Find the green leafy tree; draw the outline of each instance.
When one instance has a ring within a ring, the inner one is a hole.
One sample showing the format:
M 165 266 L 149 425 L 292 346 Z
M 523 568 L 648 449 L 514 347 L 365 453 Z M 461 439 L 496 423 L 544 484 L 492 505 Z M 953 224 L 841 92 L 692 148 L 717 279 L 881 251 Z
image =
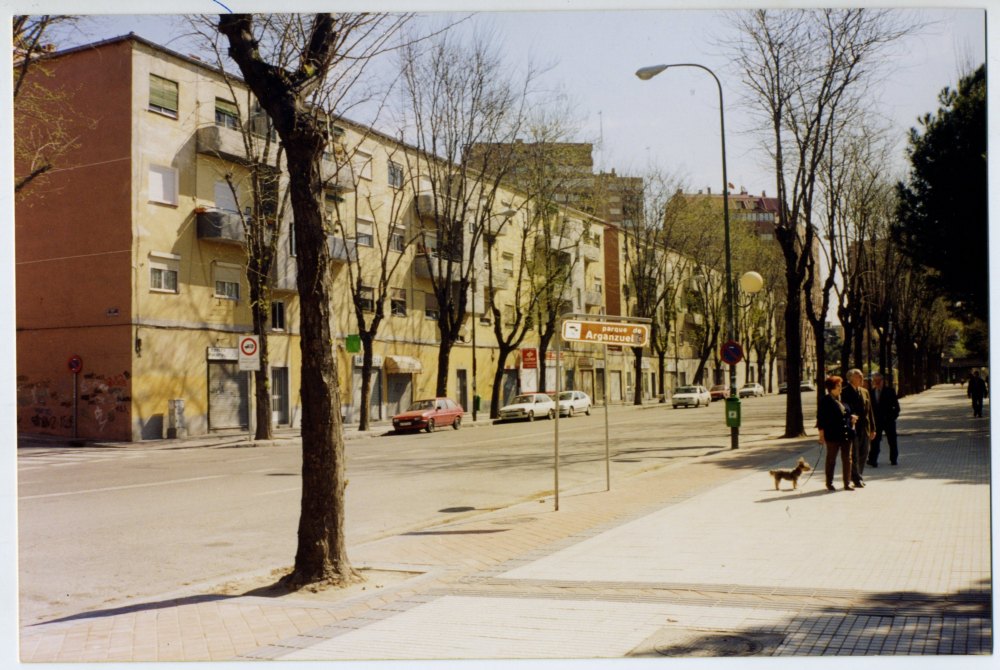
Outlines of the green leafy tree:
M 962 78 L 956 90 L 945 88 L 939 96 L 941 106 L 935 115 L 927 114 L 920 121 L 920 128 L 911 129 L 909 141 L 910 173 L 908 181 L 897 186 L 900 199 L 896 234 L 913 262 L 929 270 L 929 281 L 949 298 L 967 317 L 986 318 L 988 310 L 988 247 L 986 131 L 986 69 L 982 65 L 974 73 Z

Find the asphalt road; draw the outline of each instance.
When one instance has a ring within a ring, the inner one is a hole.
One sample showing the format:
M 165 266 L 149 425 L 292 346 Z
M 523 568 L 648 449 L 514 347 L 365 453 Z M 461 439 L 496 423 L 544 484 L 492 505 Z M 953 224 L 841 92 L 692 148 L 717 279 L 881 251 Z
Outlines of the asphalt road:
M 22 623 L 47 621 L 101 608 L 114 608 L 162 594 L 204 593 L 207 586 L 292 565 L 299 510 L 301 457 L 297 441 L 281 445 L 258 448 L 242 444 L 176 448 L 138 444 L 120 448 L 28 447 L 18 449 L 19 588 Z M 460 515 L 471 515 L 535 498 L 550 510 L 553 503 L 554 421 L 545 420 L 401 435 L 348 440 L 346 523 L 349 547 L 394 534 L 427 528 Z M 721 402 L 706 408 L 691 409 L 612 407 L 608 415 L 611 487 L 623 485 L 629 475 L 730 447 Z M 596 407 L 592 415 L 559 419 L 561 495 L 606 489 L 604 410 Z M 782 431 L 785 407 L 784 395 L 744 400 L 741 439 L 745 444 L 777 437 Z

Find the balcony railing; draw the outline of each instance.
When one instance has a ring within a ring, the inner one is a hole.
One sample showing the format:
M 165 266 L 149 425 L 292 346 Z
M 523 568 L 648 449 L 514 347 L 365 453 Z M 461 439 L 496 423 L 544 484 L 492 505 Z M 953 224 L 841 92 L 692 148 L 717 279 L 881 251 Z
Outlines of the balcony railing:
M 198 239 L 236 245 L 244 245 L 246 240 L 244 227 L 239 214 L 222 210 L 205 210 L 196 212 L 196 222 Z
M 347 240 L 337 235 L 329 235 L 328 242 L 332 262 L 343 263 L 352 262 L 357 260 L 357 245 L 355 240 Z
M 585 305 L 592 306 L 600 306 L 602 303 L 602 292 L 598 290 L 585 290 L 583 296 Z
M 601 259 L 601 251 L 599 246 L 590 243 L 585 240 L 580 246 L 581 254 L 585 261 L 594 262 L 599 262 Z
M 323 180 L 324 189 L 332 193 L 338 193 L 351 192 L 356 189 L 355 175 L 353 167 L 348 161 L 339 166 L 333 159 L 324 158 L 321 163 L 321 176 Z

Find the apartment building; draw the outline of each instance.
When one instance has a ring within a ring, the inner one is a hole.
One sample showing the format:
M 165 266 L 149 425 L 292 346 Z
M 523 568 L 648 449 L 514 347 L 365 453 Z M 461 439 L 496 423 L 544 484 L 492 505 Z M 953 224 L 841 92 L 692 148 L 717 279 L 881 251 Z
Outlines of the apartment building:
M 46 65 L 48 83 L 62 87 L 80 122 L 78 143 L 53 173 L 18 200 L 16 212 L 18 425 L 20 431 L 128 441 L 249 428 L 253 415 L 252 375 L 239 369 L 238 340 L 252 331 L 244 219 L 252 210 L 250 163 L 262 161 L 280 176 L 283 167 L 268 156 L 248 157 L 240 127 L 247 124 L 266 141 L 268 125 L 241 85 L 203 62 L 130 35 L 54 54 Z M 349 422 L 360 418 L 362 359 L 355 305 L 365 315 L 374 313 L 379 287 L 387 289 L 387 315 L 374 340 L 371 417 L 384 420 L 416 398 L 433 395 L 440 342 L 434 284 L 449 253 L 437 244 L 432 202 L 439 196 L 422 177 L 431 158 L 372 129 L 338 119 L 324 167 L 334 296 L 332 311 L 344 415 Z M 501 305 L 503 315 L 516 311 L 515 272 L 538 241 L 526 245 L 520 233 L 531 206 L 514 186 L 498 193 L 508 225 L 490 223 L 477 237 L 471 226 L 456 263 L 475 280 L 466 300 L 466 321 L 448 365 L 448 392 L 469 409 L 474 392 L 489 397 L 498 350 L 488 305 Z M 274 424 L 297 427 L 300 364 L 294 242 L 285 219 L 280 226 L 267 337 Z M 563 205 L 557 211 L 566 231 L 551 243 L 572 270 L 564 292 L 567 311 L 601 314 L 609 300 L 604 221 Z M 503 370 L 504 395 L 538 388 L 538 339 L 531 334 Z M 604 397 L 597 354 L 581 349 L 564 353 L 564 385 Z M 608 365 L 619 391 L 607 394 L 611 401 L 623 400 L 621 376 L 629 369 L 624 356 Z M 393 267 L 383 283 L 381 266 Z M 357 302 L 350 286 L 361 286 Z

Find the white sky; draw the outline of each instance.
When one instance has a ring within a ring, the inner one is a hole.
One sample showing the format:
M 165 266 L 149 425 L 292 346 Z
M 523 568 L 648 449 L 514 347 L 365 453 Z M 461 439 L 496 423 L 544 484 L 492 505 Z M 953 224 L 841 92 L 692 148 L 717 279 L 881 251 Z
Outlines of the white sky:
M 603 142 L 593 155 L 598 168 L 636 174 L 653 164 L 676 176 L 690 189 L 709 187 L 718 192 L 722 187 L 717 89 L 709 74 L 693 68 L 670 70 L 645 83 L 633 75 L 640 66 L 662 63 L 695 62 L 711 67 L 722 83 L 725 103 L 728 181 L 753 193 L 775 192 L 772 170 L 763 159 L 759 136 L 749 131 L 739 73 L 718 47 L 727 31 L 724 11 L 652 8 L 668 6 L 665 2 L 631 2 L 638 10 L 600 10 L 601 3 L 579 0 L 557 2 L 461 3 L 465 7 L 524 7 L 573 8 L 569 11 L 489 11 L 476 15 L 472 25 L 491 25 L 514 62 L 531 61 L 553 67 L 544 75 L 544 86 L 564 90 L 576 104 L 582 126 L 578 141 Z M 877 88 L 876 108 L 892 123 L 892 134 L 898 141 L 896 177 L 905 174 L 905 135 L 921 115 L 936 111 L 938 93 L 946 86 L 956 86 L 960 73 L 983 62 L 985 55 L 985 11 L 979 10 L 899 9 L 927 26 L 904 42 L 879 67 L 884 84 Z M 131 32 L 184 52 L 183 43 L 168 44 L 184 30 L 167 16 L 103 15 L 85 21 L 72 43 L 84 43 Z M 212 12 L 223 11 L 216 0 L 180 1 L 171 10 Z M 220 0 L 234 10 L 267 9 L 268 4 Z M 141 0 L 128 5 L 130 11 L 153 11 L 159 4 Z M 406 3 L 405 8 L 438 9 L 448 6 L 442 2 Z M 398 9 L 404 4 L 377 1 L 364 7 Z M 88 3 L 87 12 L 100 12 L 103 3 Z M 297 6 L 308 10 L 309 3 L 299 2 Z

